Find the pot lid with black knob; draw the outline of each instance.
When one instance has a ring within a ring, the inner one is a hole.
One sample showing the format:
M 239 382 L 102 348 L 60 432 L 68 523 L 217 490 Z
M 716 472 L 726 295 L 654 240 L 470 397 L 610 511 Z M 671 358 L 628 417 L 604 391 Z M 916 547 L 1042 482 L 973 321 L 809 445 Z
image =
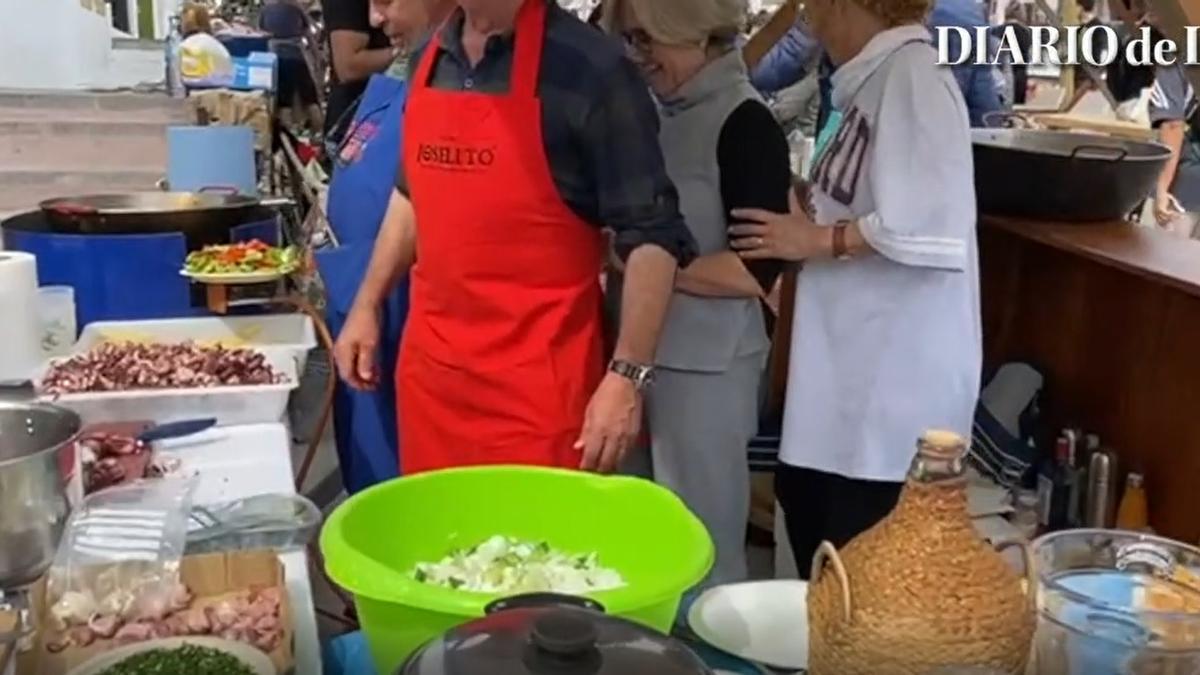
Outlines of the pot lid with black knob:
M 426 645 L 408 660 L 397 675 L 713 675 L 712 671 L 691 651 L 678 641 L 632 622 L 605 614 L 602 606 L 590 600 L 551 594 L 533 594 L 499 601 L 489 606 L 485 617 L 454 629 Z

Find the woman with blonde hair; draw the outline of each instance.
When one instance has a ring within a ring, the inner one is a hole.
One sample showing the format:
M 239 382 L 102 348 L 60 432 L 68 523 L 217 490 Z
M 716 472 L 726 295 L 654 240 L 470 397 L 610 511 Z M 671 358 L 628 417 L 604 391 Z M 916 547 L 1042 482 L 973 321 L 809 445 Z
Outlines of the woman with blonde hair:
M 744 262 L 729 247 L 730 210 L 737 208 L 784 209 L 791 180 L 788 145 L 784 134 L 752 85 L 736 41 L 746 16 L 746 0 L 607 0 L 603 18 L 610 31 L 620 33 L 659 103 L 661 143 L 669 175 L 679 192 L 681 208 L 701 256 L 679 273 L 656 357 L 656 380 L 645 399 L 654 479 L 677 493 L 707 526 L 718 548 L 716 564 L 708 583 L 728 583 L 747 576 L 744 548 L 750 504 L 747 444 L 757 431 L 759 387 L 769 345 L 759 298 L 777 279 L 782 263 L 766 260 Z M 610 294 L 620 286 L 619 275 L 610 279 Z
M 180 17 L 180 30 L 184 39 L 180 45 L 180 71 L 186 81 L 207 81 L 211 83 L 223 82 L 231 76 L 233 71 L 233 60 L 229 51 L 213 34 L 213 23 L 207 6 L 196 1 L 184 5 Z
M 211 16 L 207 6 L 197 2 L 190 2 L 184 5 L 180 17 L 180 25 L 182 36 L 186 38 L 198 33 L 205 33 L 209 34 L 213 32 Z
M 794 199 L 789 213 L 738 212 L 749 223 L 733 227 L 734 244 L 745 260 L 778 259 L 805 262 L 799 276 L 777 490 L 800 571 L 809 571 L 814 551 L 824 539 L 840 547 L 893 509 L 913 454 L 914 442 L 926 428 L 946 428 L 969 436 L 980 383 L 981 338 L 971 138 L 966 105 L 950 69 L 936 65 L 936 52 L 924 23 L 931 0 L 808 0 L 806 10 L 811 28 L 838 68 L 833 76 L 833 105 L 844 114 L 829 143 L 815 160 L 807 205 Z

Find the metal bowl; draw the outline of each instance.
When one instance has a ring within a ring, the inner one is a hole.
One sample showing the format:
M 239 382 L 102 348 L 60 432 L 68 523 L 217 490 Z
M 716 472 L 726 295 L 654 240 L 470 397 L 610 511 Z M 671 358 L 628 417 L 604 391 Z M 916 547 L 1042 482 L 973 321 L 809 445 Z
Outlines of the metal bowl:
M 150 191 L 119 194 L 102 194 L 66 197 L 47 200 L 40 203 L 41 210 L 52 230 L 65 234 L 149 234 L 169 232 L 181 232 L 198 242 L 227 241 L 229 230 L 234 226 L 270 219 L 275 211 L 262 206 L 258 198 L 243 195 L 206 192 L 173 192 Z
M 1170 150 L 1161 144 L 1114 138 L 1100 135 L 1030 129 L 986 129 L 973 129 L 975 184 L 979 210 L 985 214 L 1063 222 L 1108 221 L 1125 218 L 1150 195 L 1159 176 L 1170 155 Z
M 104 194 L 57 198 L 43 201 L 38 205 L 43 211 L 66 214 L 77 213 L 111 215 L 121 215 L 155 213 L 159 214 L 197 210 L 216 210 L 252 206 L 260 203 L 257 198 L 233 194 L 225 194 L 206 192 L 177 192 L 147 191 L 118 194 Z

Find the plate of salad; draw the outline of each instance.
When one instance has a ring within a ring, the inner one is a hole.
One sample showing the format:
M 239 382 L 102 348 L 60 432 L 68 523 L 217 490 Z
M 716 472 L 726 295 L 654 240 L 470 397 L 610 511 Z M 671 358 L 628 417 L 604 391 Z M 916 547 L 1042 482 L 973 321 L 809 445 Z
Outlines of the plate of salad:
M 276 247 L 255 239 L 249 241 L 230 244 L 210 245 L 188 254 L 181 274 L 197 282 L 213 284 L 243 284 L 269 282 L 280 278 L 296 270 L 299 265 L 299 254 L 294 247 Z

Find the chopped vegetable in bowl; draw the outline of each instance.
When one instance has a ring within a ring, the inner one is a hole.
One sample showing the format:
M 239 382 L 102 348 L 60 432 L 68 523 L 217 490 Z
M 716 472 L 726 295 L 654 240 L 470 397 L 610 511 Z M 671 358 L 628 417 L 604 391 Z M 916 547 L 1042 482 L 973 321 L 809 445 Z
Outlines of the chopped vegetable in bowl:
M 224 245 L 209 245 L 200 250 L 189 253 L 185 262 L 185 271 L 191 274 L 241 274 L 259 272 L 274 272 L 287 273 L 295 270 L 298 265 L 298 254 L 296 249 L 271 246 L 256 239 L 251 241 Z
M 156 649 L 136 654 L 102 671 L 99 675 L 256 675 L 255 671 L 238 658 L 228 653 L 212 648 L 193 645 L 185 645 L 175 649 Z
M 597 553 L 569 554 L 554 550 L 545 542 L 526 542 L 503 536 L 495 536 L 469 549 L 454 552 L 439 562 L 418 564 L 412 575 L 417 581 L 446 588 L 485 593 L 513 594 L 545 592 L 575 594 L 604 591 L 623 587 L 625 583 L 618 571 L 600 566 Z

